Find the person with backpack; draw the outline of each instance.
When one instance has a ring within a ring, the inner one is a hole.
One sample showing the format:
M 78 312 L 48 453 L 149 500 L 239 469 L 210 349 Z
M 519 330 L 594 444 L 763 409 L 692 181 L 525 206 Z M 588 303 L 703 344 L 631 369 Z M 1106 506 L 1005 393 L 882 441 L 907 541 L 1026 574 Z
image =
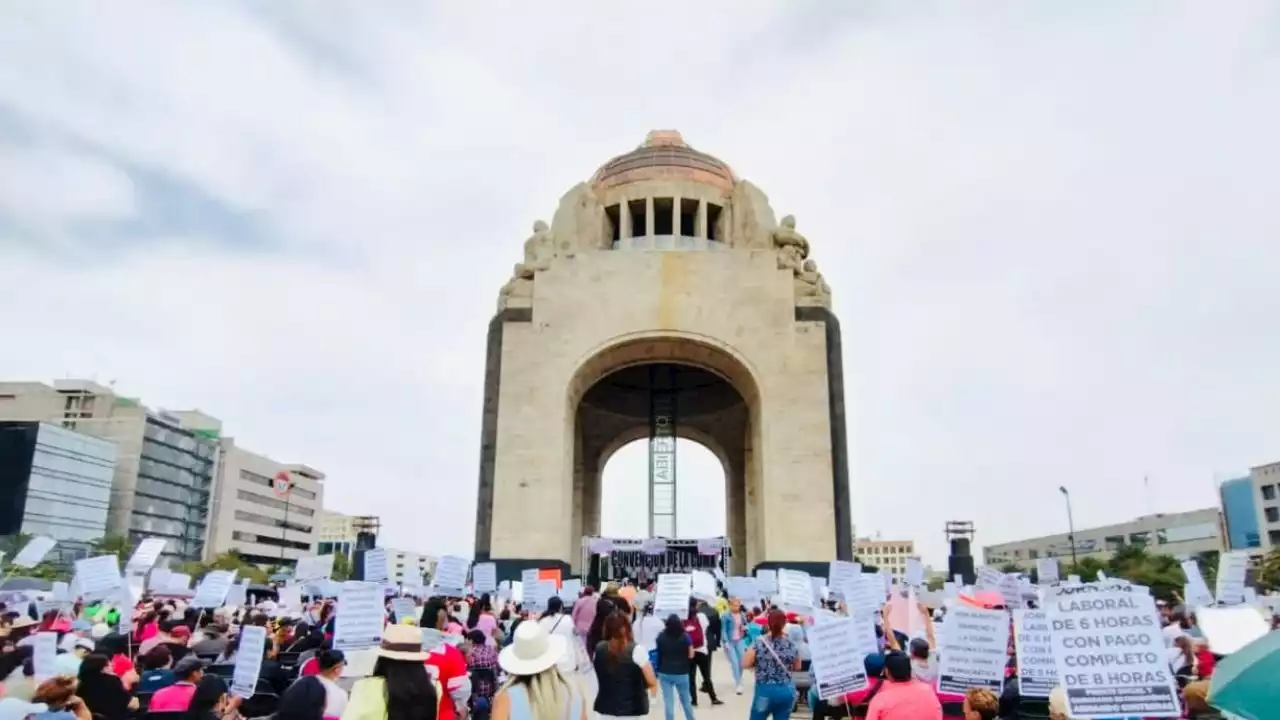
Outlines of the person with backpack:
M 709 618 L 698 610 L 698 601 L 690 597 L 687 616 L 684 622 L 684 628 L 695 651 L 689 671 L 691 694 L 691 705 L 697 706 L 696 680 L 696 671 L 701 670 L 704 682 L 702 691 L 710 695 L 712 706 L 724 704 L 717 696 L 710 675 L 710 658 L 707 645 L 707 629 L 710 625 Z

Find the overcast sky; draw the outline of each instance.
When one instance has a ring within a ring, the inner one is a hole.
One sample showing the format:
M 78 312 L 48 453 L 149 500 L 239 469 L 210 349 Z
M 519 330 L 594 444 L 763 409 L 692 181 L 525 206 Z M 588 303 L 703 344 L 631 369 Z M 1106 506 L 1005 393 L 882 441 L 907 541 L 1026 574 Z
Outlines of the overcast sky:
M 383 517 L 386 545 L 427 552 L 471 552 L 486 323 L 533 220 L 550 218 L 562 193 L 655 128 L 678 128 L 691 145 L 720 157 L 767 192 L 777 215 L 795 214 L 831 286 L 843 328 L 853 512 L 860 533 L 915 539 L 931 564 L 944 563 L 943 522 L 974 520 L 982 544 L 1066 530 L 1059 484 L 1072 488 L 1079 527 L 1214 504 L 1213 481 L 1280 458 L 1280 211 L 1280 5 L 1273 2 L 703 2 L 697 3 L 115 2 L 15 0 L 0 11 L 0 379 L 92 376 L 156 407 L 205 409 L 247 448 L 324 470 L 330 508 Z M 624 528 L 628 493 L 645 493 L 642 445 L 610 465 L 604 526 Z M 722 504 L 724 480 L 715 462 L 689 452 L 680 467 L 690 503 Z M 681 533 L 722 532 L 723 511 L 700 524 Z

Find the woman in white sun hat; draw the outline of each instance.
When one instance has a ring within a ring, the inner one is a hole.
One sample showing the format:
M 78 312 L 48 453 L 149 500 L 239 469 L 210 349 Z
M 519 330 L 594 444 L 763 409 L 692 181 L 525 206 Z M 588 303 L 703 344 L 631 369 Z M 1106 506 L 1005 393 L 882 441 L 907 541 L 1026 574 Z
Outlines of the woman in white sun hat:
M 425 665 L 428 653 L 422 649 L 422 635 L 419 628 L 406 625 L 387 625 L 384 629 L 371 675 L 356 682 L 351 691 L 348 703 L 342 715 L 342 720 L 436 720 L 439 711 L 440 689 Z
M 514 642 L 500 653 L 498 661 L 500 668 L 511 677 L 495 696 L 491 720 L 582 720 L 586 714 L 585 700 L 575 686 L 566 679 L 556 665 L 567 650 L 566 640 L 558 635 L 551 635 L 537 623 L 525 622 L 517 627 L 514 634 Z

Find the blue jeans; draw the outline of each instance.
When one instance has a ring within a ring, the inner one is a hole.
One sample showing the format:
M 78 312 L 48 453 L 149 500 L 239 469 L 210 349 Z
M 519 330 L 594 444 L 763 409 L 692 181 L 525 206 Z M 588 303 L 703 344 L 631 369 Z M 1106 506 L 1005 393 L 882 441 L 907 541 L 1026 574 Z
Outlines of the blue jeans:
M 742 643 L 736 643 L 728 640 L 725 645 L 726 653 L 728 657 L 730 664 L 735 686 L 741 686 L 742 668 L 742 658 L 744 651 Z
M 757 681 L 748 720 L 763 720 L 772 714 L 773 720 L 788 720 L 796 699 L 796 688 L 790 683 L 784 684 L 778 683 L 762 684 Z
M 686 720 L 694 720 L 694 712 L 691 701 L 691 695 L 690 680 L 688 675 L 675 675 L 658 673 L 657 677 L 662 691 L 665 720 L 674 720 L 674 702 L 677 694 Z

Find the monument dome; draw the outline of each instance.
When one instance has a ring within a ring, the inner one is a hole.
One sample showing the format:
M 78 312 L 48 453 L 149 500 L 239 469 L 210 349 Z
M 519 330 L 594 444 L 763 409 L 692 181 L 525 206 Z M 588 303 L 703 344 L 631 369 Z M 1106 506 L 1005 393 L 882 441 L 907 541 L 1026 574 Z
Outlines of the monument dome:
M 732 190 L 736 177 L 728 165 L 717 158 L 689 147 L 676 130 L 655 130 L 648 133 L 643 143 L 636 149 L 613 158 L 600 167 L 590 182 L 598 190 L 646 180 L 679 180 L 703 183 L 715 186 L 727 192 Z

